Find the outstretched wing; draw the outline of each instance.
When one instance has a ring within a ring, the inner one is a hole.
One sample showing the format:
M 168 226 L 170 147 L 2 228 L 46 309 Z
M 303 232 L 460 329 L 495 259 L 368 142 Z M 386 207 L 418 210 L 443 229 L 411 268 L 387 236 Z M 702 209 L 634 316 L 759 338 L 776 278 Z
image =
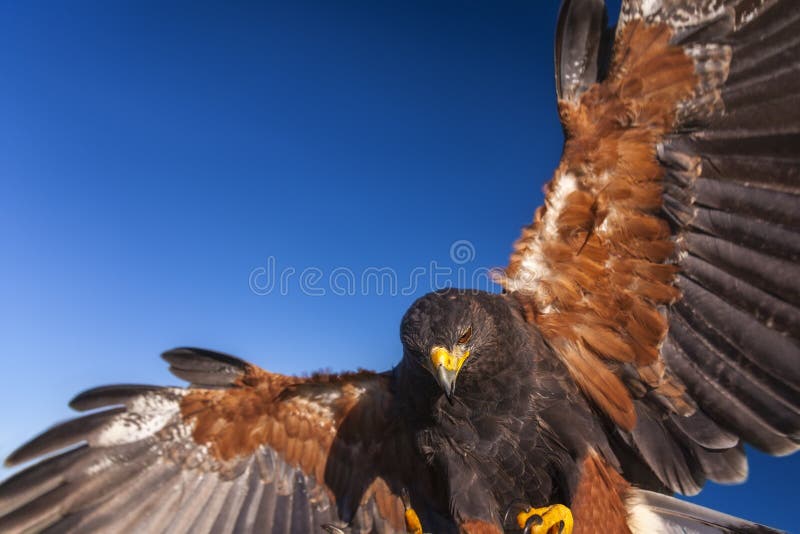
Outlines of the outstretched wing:
M 800 448 L 800 112 L 800 15 L 795 0 L 624 0 L 609 67 L 604 75 L 602 1 L 567 0 L 562 9 L 557 47 L 559 109 L 566 137 L 562 160 L 546 190 L 546 200 L 516 244 L 503 284 L 523 301 L 529 320 L 537 325 L 583 391 L 614 424 L 615 442 L 633 452 L 628 459 L 650 469 L 623 468 L 629 478 L 648 470 L 667 488 L 689 494 L 699 491 L 706 478 L 723 482 L 742 481 L 747 467 L 740 439 L 772 454 L 787 454 Z
M 365 372 L 297 378 L 269 373 L 233 357 L 200 349 L 176 349 L 163 354 L 174 374 L 191 382 L 191 388 L 120 385 L 96 388 L 78 395 L 70 405 L 80 411 L 93 410 L 89 415 L 57 425 L 18 449 L 7 461 L 10 466 L 55 453 L 0 484 L 0 532 L 53 529 L 57 531 L 169 532 L 320 532 L 322 524 L 350 525 L 348 532 L 391 532 L 403 530 L 403 507 L 398 497 L 404 472 L 415 472 L 411 451 L 390 415 L 389 376 Z

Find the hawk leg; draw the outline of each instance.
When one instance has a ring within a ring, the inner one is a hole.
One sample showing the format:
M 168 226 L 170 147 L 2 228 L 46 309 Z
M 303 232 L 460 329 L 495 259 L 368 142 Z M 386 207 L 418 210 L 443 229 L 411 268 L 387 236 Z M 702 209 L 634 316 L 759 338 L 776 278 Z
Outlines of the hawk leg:
M 572 514 L 569 508 L 561 504 L 556 504 L 550 506 L 539 508 L 528 508 L 516 515 L 517 523 L 524 534 L 572 534 L 574 521 Z
M 411 505 L 409 494 L 405 488 L 402 491 L 401 497 L 405 511 L 404 514 L 406 530 L 407 534 L 424 534 L 422 529 L 421 522 L 416 512 Z

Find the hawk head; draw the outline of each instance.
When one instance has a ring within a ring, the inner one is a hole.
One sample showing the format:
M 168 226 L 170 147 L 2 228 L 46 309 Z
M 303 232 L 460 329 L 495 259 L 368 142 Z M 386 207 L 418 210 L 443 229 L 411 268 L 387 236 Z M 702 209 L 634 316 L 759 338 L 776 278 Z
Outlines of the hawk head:
M 448 289 L 427 294 L 416 301 L 405 314 L 401 324 L 401 335 L 406 363 L 427 370 L 449 400 L 467 390 L 472 394 L 488 380 L 511 370 L 518 360 L 514 342 L 525 335 L 518 330 L 523 327 L 504 296 L 479 291 Z

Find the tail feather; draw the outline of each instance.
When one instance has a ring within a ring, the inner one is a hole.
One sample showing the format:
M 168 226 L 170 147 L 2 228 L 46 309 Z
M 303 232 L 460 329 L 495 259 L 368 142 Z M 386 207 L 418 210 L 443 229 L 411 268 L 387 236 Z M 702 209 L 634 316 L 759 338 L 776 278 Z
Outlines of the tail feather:
M 629 514 L 629 527 L 634 534 L 758 534 L 780 533 L 781 531 L 665 495 L 644 490 L 632 490 L 627 500 L 627 506 Z

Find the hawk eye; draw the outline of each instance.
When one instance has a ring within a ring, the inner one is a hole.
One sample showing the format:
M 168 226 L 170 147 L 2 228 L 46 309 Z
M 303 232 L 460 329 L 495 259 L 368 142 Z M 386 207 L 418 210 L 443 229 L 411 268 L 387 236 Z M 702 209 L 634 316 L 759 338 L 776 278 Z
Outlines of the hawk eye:
M 472 329 L 470 326 L 459 338 L 458 340 L 458 344 L 463 344 L 468 343 L 470 339 L 472 334 Z

